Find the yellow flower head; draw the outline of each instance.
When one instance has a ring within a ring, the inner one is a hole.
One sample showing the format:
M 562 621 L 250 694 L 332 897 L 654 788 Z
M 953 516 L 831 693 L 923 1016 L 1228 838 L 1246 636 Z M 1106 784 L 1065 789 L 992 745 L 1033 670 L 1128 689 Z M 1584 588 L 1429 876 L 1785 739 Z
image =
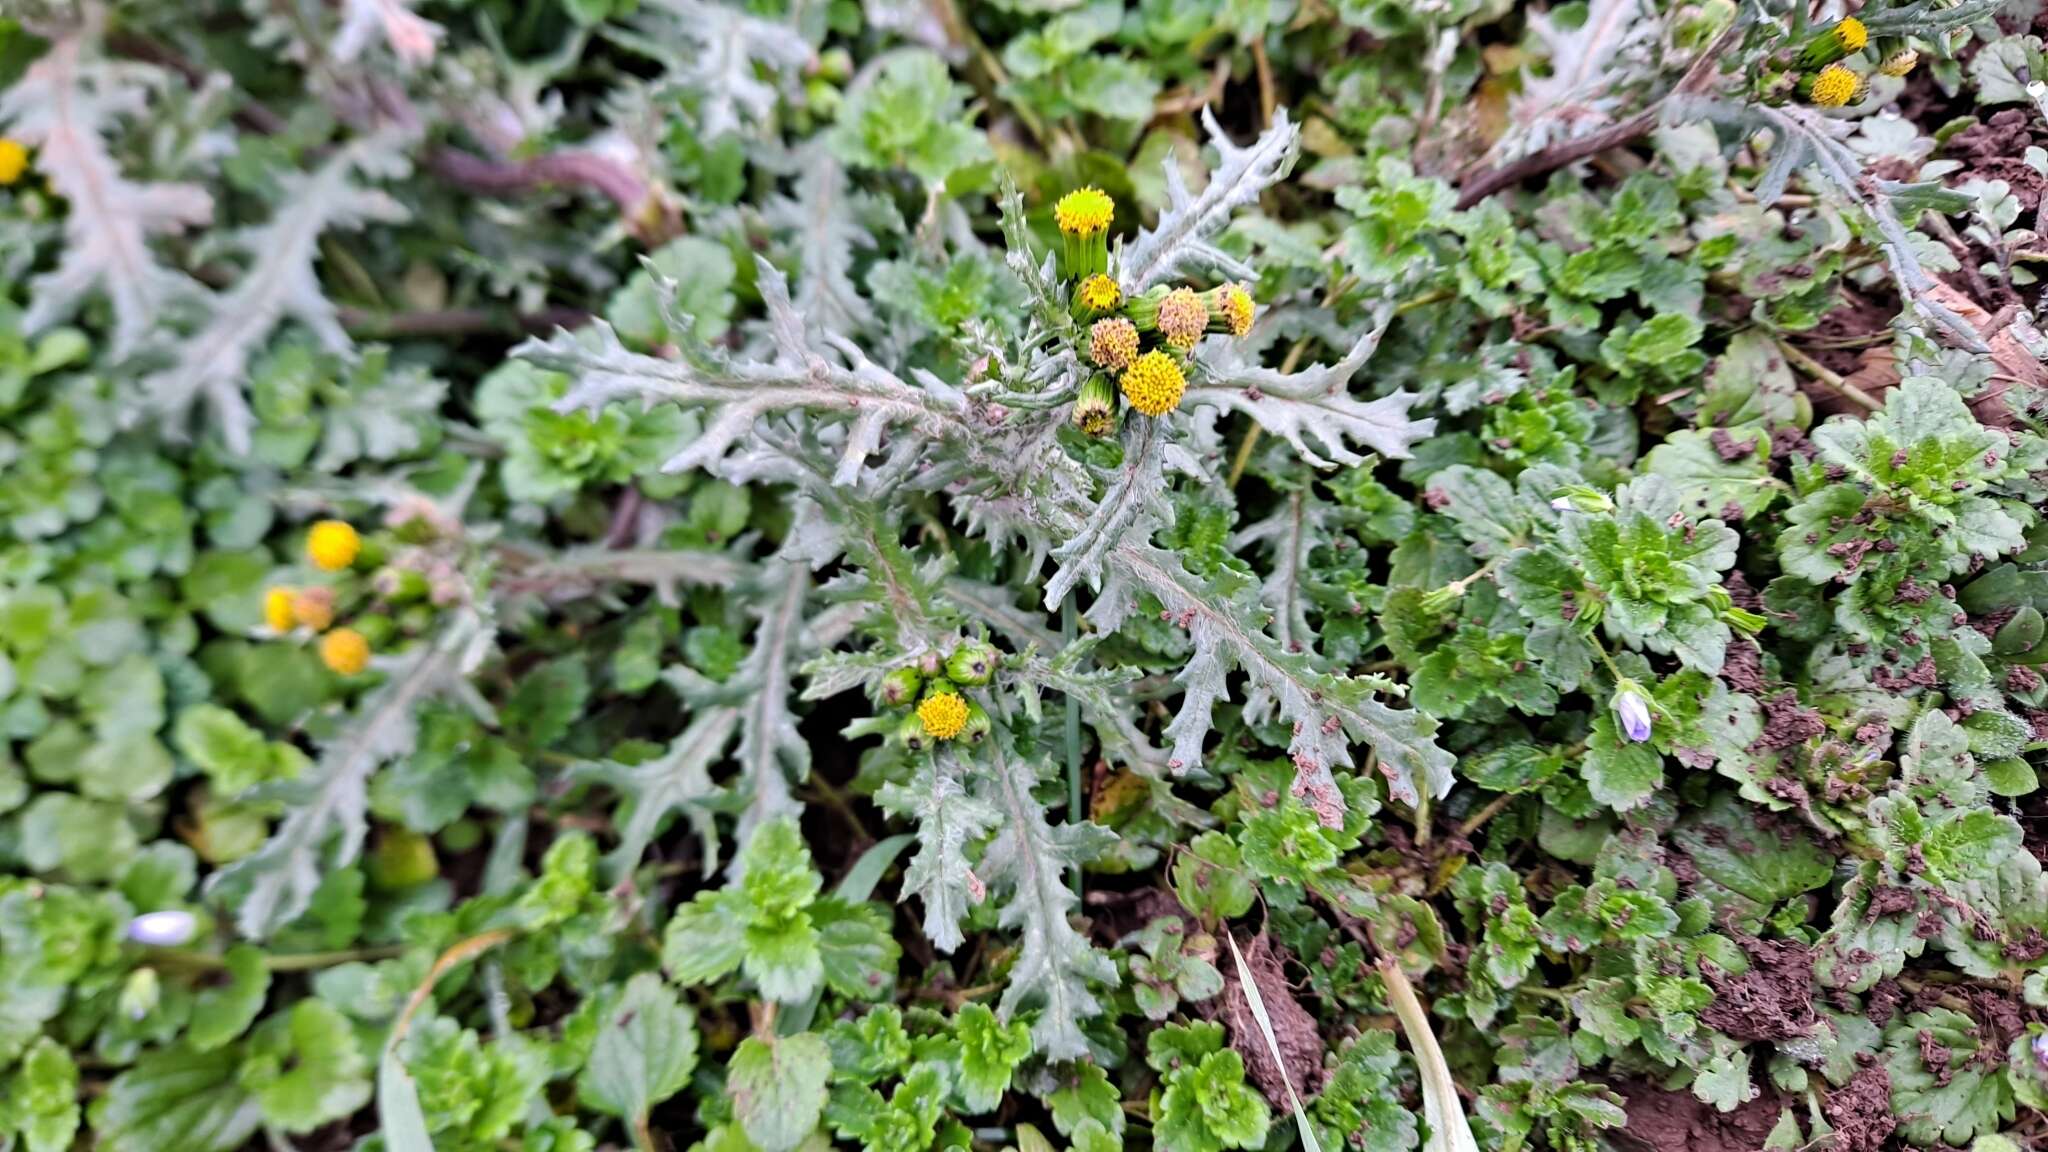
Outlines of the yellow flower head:
M 19 181 L 28 168 L 28 152 L 25 146 L 18 141 L 11 138 L 0 137 L 0 186 L 11 185 Z
M 351 677 L 360 674 L 368 667 L 371 646 L 363 634 L 351 628 L 337 628 L 322 637 L 319 644 L 319 653 L 324 666 L 339 675 Z
M 1904 77 L 1913 71 L 1918 61 L 1918 52 L 1910 48 L 1901 48 L 1886 56 L 1879 65 L 1878 71 L 1886 76 Z
M 1187 288 L 1178 288 L 1167 294 L 1159 303 L 1156 318 L 1157 327 L 1169 344 L 1184 351 L 1191 349 L 1198 343 L 1209 322 L 1208 307 L 1195 292 Z
M 967 705 L 957 693 L 945 692 L 928 695 L 918 706 L 917 713 L 926 735 L 936 740 L 949 740 L 958 736 L 965 729 L 969 714 Z
M 321 587 L 297 589 L 290 595 L 290 610 L 292 618 L 296 623 L 318 632 L 325 632 L 333 624 L 335 599 L 332 589 Z
M 1256 303 L 1248 290 L 1243 284 L 1225 284 L 1218 292 L 1217 311 L 1226 324 L 1230 335 L 1242 338 L 1251 330 L 1256 311 Z
M 1853 53 L 1861 51 L 1869 41 L 1866 26 L 1858 19 L 1852 16 L 1843 19 L 1835 26 L 1834 34 L 1845 53 Z
M 1809 92 L 1811 103 L 1821 107 L 1843 107 L 1853 102 L 1861 91 L 1863 81 L 1852 70 L 1838 62 L 1827 66 L 1813 78 Z
M 282 633 L 292 630 L 295 620 L 293 605 L 295 590 L 284 586 L 273 586 L 266 591 L 263 603 L 263 615 L 266 626 L 273 632 Z
M 1089 358 L 1099 366 L 1115 372 L 1128 367 L 1138 358 L 1140 336 L 1134 324 L 1127 318 L 1115 316 L 1098 320 L 1091 326 L 1089 334 Z
M 1060 231 L 1069 235 L 1087 236 L 1105 232 L 1113 220 L 1115 207 L 1113 199 L 1101 190 L 1092 186 L 1075 190 L 1062 197 L 1055 205 L 1055 218 Z
M 1105 274 L 1092 274 L 1082 281 L 1077 292 L 1077 298 L 1083 307 L 1099 313 L 1115 309 L 1122 301 L 1122 294 L 1116 282 Z
M 1135 410 L 1147 416 L 1158 417 L 1178 407 L 1185 389 L 1185 379 L 1179 364 L 1168 354 L 1156 350 L 1139 357 L 1121 377 L 1120 386 L 1122 394 Z
M 328 571 L 342 570 L 353 564 L 361 549 L 361 540 L 355 529 L 347 523 L 339 520 L 323 520 L 313 525 L 307 537 L 307 555 L 316 567 Z

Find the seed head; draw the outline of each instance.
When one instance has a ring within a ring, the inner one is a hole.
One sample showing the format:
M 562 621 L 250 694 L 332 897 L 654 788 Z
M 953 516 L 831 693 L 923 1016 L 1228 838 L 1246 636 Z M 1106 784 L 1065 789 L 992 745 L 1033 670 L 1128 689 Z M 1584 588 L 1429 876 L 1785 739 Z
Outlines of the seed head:
M 1118 371 L 1129 367 L 1138 357 L 1140 337 L 1135 325 L 1125 317 L 1116 316 L 1099 319 L 1091 326 L 1089 336 L 1089 358 L 1098 366 L 1113 371 Z
M 1159 304 L 1156 319 L 1157 327 L 1169 344 L 1184 351 L 1191 349 L 1198 343 L 1209 322 L 1209 311 L 1199 295 L 1186 287 L 1172 290 Z

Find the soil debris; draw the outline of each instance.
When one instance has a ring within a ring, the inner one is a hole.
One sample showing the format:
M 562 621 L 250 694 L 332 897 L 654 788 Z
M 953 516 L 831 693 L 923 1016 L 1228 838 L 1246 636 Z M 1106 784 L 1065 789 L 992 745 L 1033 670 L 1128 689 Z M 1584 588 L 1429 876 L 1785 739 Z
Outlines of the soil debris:
M 1715 1000 L 1700 1017 L 1705 1024 L 1733 1038 L 1748 1041 L 1785 1040 L 1809 1035 L 1817 1018 L 1813 1006 L 1814 975 L 1812 951 L 1789 941 L 1751 939 L 1741 942 L 1752 963 L 1748 971 L 1734 976 L 1709 972 L 1709 981 L 1715 988 Z
M 1263 932 L 1242 949 L 1247 968 L 1252 974 L 1294 1089 L 1305 1098 L 1320 1090 L 1324 1079 L 1324 1043 L 1315 1018 L 1297 1000 L 1284 969 L 1284 950 Z M 1241 1055 L 1251 1079 L 1272 1104 L 1285 1108 L 1288 1084 L 1268 1047 L 1242 986 L 1235 963 L 1227 959 L 1220 965 L 1225 973 L 1222 1014 L 1232 1047 Z
M 1822 1108 L 1823 1114 L 1835 1131 L 1833 1152 L 1880 1152 L 1898 1124 L 1891 1109 L 1891 1087 L 1887 1071 L 1882 1064 L 1872 1062 L 1863 1067 L 1843 1086 L 1829 1092 Z
M 1616 1141 L 1620 1146 L 1652 1152 L 1760 1152 L 1783 1110 L 1784 1101 L 1769 1090 L 1726 1114 L 1695 1098 L 1689 1090 L 1668 1091 L 1637 1080 L 1615 1086 L 1624 1098 L 1627 1120 Z

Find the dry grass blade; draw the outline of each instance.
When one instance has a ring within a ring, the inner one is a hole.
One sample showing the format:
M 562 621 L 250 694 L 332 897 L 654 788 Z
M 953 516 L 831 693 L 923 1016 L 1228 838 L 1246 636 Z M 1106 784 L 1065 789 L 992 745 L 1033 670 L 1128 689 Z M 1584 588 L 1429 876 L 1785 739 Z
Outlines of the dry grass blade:
M 1305 1152 L 1321 1152 L 1320 1146 L 1299 1095 L 1286 1071 L 1286 1062 L 1281 1051 L 1256 980 L 1246 962 L 1233 934 L 1226 932 L 1241 987 L 1273 1061 L 1279 1067 L 1287 1089 L 1288 1104 L 1296 1122 Z
M 1382 958 L 1377 965 L 1391 1003 L 1407 1037 L 1420 1073 L 1424 1100 L 1424 1118 L 1429 1131 L 1423 1152 L 1479 1152 L 1459 1098 L 1457 1089 L 1425 1011 L 1409 979 L 1396 962 Z

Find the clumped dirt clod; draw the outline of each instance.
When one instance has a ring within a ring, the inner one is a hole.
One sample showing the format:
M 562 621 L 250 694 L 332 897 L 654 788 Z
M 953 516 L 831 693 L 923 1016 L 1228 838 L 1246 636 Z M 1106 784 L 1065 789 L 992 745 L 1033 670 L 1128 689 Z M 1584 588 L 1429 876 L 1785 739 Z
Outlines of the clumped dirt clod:
M 1748 1041 L 1783 1040 L 1809 1035 L 1816 1019 L 1812 1002 L 1814 982 L 1812 951 L 1789 941 L 1753 939 L 1742 942 L 1751 960 L 1750 970 L 1737 976 L 1708 976 L 1715 989 L 1715 1001 L 1702 1015 L 1702 1022 L 1734 1038 Z
M 1642 1082 L 1630 1082 L 1616 1086 L 1624 1098 L 1628 1121 L 1618 1134 L 1618 1146 L 1650 1152 L 1760 1152 L 1783 1109 L 1783 1100 L 1769 1091 L 1727 1113 L 1720 1113 L 1685 1090 L 1667 1091 Z
M 1882 1064 L 1870 1063 L 1856 1072 L 1847 1084 L 1828 1093 L 1822 1108 L 1823 1114 L 1835 1131 L 1833 1152 L 1876 1152 L 1885 1147 L 1898 1122 L 1891 1109 L 1891 1087 L 1888 1073 Z
M 1296 1092 L 1305 1098 L 1320 1090 L 1324 1079 L 1323 1064 L 1325 1048 L 1316 1019 L 1298 1002 L 1284 970 L 1284 951 L 1263 932 L 1244 947 L 1244 958 L 1269 1019 L 1287 1074 Z M 1268 1047 L 1239 978 L 1235 962 L 1226 954 L 1219 963 L 1225 974 L 1222 1014 L 1231 1045 L 1243 1059 L 1249 1076 L 1271 1103 L 1286 1107 L 1288 1082 Z

